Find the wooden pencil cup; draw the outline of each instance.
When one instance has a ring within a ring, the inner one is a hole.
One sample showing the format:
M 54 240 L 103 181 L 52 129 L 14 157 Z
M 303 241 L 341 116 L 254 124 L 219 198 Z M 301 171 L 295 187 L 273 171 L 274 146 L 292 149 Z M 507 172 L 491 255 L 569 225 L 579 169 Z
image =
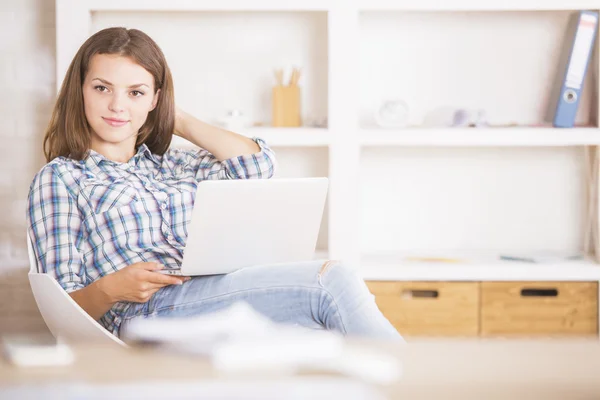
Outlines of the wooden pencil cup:
M 273 87 L 272 93 L 272 126 L 277 127 L 297 127 L 301 126 L 300 107 L 300 91 L 299 86 L 295 85 L 287 86 L 280 86 Z

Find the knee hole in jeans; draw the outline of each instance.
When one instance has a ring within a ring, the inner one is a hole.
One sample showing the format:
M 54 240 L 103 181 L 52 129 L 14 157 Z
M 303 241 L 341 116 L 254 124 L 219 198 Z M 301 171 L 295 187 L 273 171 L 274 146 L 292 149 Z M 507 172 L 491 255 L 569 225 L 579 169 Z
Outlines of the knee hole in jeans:
M 333 266 L 339 263 L 338 261 L 334 260 L 327 260 L 327 261 L 323 263 L 321 267 L 317 276 L 319 284 L 322 288 L 324 285 L 322 281 L 322 278 L 329 269 Z

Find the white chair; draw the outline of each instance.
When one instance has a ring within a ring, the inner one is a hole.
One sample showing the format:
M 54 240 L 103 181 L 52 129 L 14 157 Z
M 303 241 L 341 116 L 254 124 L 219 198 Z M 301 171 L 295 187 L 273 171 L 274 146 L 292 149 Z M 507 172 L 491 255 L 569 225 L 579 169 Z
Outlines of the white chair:
M 52 276 L 38 271 L 37 260 L 34 253 L 31 239 L 27 231 L 28 250 L 30 265 L 30 270 L 28 274 L 29 280 L 36 303 L 45 322 L 54 337 L 59 341 L 70 343 L 109 343 L 127 346 L 125 343 L 109 332 L 82 309 L 58 283 Z

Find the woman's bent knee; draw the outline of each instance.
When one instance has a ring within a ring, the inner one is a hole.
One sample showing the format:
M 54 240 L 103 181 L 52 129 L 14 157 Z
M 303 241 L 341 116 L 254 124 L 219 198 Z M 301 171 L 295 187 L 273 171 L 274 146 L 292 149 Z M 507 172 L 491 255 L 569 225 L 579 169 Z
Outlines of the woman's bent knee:
M 324 288 L 329 289 L 333 289 L 338 288 L 344 291 L 352 291 L 355 295 L 370 294 L 370 293 L 365 283 L 356 270 L 348 267 L 338 261 L 328 260 L 330 261 L 324 261 L 319 270 L 317 277 L 319 285 Z

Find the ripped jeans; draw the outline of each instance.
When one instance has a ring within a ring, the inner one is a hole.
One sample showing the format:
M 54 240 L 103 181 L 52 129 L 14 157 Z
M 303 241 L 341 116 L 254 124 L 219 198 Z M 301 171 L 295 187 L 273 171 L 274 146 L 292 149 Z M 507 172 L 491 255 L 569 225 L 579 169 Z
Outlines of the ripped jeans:
M 321 260 L 270 266 L 260 266 L 243 269 L 224 275 L 197 276 L 181 285 L 173 285 L 162 288 L 146 303 L 133 303 L 123 317 L 121 332 L 131 319 L 149 317 L 177 317 L 194 316 L 221 310 L 238 301 L 245 301 L 257 311 L 279 323 L 299 325 L 307 328 L 333 330 L 345 335 L 381 339 L 402 340 L 401 336 L 380 311 L 366 285 L 356 272 L 334 261 Z

